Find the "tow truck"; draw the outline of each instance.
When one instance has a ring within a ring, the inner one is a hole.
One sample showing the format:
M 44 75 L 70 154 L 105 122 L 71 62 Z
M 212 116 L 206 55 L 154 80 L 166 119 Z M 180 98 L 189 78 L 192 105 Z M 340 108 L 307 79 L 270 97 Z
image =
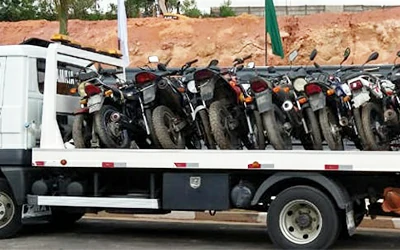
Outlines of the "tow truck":
M 89 48 L 58 37 L 49 41 L 33 38 L 16 45 L 0 46 L 0 238 L 14 237 L 27 220 L 37 217 L 46 217 L 50 222 L 65 225 L 73 223 L 89 212 L 168 214 L 172 211 L 209 211 L 213 213 L 234 208 L 267 212 L 267 232 L 275 245 L 282 249 L 303 248 L 329 248 L 338 238 L 352 236 L 365 216 L 396 216 L 400 205 L 397 194 L 400 183 L 400 156 L 399 152 L 357 151 L 316 151 L 294 150 L 289 151 L 257 150 L 161 150 L 91 148 L 79 149 L 70 146 L 65 138 L 79 103 L 79 96 L 70 95 L 67 90 L 77 85 L 69 76 L 94 62 L 123 69 L 123 62 L 118 53 Z

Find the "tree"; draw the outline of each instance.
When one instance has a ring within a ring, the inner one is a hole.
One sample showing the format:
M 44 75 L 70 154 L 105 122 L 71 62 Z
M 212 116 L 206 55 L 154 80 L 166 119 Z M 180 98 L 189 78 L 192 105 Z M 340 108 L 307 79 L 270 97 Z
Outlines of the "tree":
M 201 12 L 197 7 L 196 1 L 194 0 L 184 0 L 182 4 L 182 10 L 184 14 L 185 15 L 191 17 L 197 17 L 201 16 Z
M 223 17 L 235 16 L 236 14 L 232 8 L 231 7 L 231 1 L 229 0 L 225 0 L 223 4 L 220 7 L 220 16 Z
M 0 3 L 0 20 L 3 21 L 16 21 L 32 19 L 37 19 L 37 8 L 35 5 L 35 1 L 29 0 L 2 0 Z

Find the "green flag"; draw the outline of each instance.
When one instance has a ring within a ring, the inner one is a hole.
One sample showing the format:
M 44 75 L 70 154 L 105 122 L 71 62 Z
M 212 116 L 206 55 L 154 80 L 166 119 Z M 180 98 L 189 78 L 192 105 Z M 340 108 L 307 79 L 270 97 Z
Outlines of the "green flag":
M 269 33 L 271 40 L 271 42 L 273 54 L 280 56 L 282 58 L 284 58 L 284 53 L 282 45 L 282 42 L 279 30 L 279 28 L 277 20 L 275 8 L 273 2 L 273 0 L 265 0 L 265 19 L 266 33 Z

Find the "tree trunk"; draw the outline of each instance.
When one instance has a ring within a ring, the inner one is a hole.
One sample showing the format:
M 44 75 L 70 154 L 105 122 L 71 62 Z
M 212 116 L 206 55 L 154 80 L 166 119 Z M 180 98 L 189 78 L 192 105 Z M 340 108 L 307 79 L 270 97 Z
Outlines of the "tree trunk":
M 59 22 L 59 33 L 61 34 L 68 35 L 68 0 L 59 0 L 58 16 Z

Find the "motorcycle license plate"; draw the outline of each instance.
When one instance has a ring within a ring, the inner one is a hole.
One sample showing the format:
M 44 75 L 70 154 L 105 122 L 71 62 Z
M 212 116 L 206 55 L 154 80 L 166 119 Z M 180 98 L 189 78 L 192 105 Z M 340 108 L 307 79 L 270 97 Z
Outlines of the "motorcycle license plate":
M 325 107 L 326 105 L 326 100 L 325 96 L 322 92 L 314 95 L 311 95 L 309 98 L 310 105 L 313 111 L 316 111 L 321 109 Z
M 100 110 L 101 109 L 104 97 L 101 95 L 93 95 L 95 96 L 91 96 L 88 100 L 89 113 L 92 113 Z
M 259 112 L 262 113 L 266 112 L 272 109 L 273 106 L 272 101 L 272 95 L 270 91 L 269 90 L 265 90 L 265 91 L 258 93 L 255 94 L 256 104 L 257 102 L 257 107 Z
M 359 108 L 362 105 L 370 100 L 370 96 L 368 91 L 360 90 L 362 91 L 355 92 L 354 91 L 352 100 L 355 108 Z
M 200 92 L 201 96 L 204 101 L 211 100 L 213 98 L 214 90 L 214 82 L 213 82 L 210 80 L 204 84 L 200 86 Z
M 144 104 L 150 103 L 150 102 L 154 101 L 154 100 L 156 96 L 156 89 L 157 89 L 155 84 L 154 84 L 150 86 L 145 88 L 142 90 L 143 94 L 143 100 Z

